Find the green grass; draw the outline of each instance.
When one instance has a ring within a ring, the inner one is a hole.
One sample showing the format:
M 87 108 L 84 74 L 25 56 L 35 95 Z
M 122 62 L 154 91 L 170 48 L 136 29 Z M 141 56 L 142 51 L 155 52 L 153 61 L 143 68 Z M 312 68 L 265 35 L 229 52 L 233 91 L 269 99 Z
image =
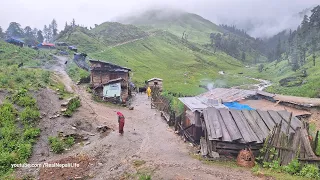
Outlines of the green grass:
M 254 82 L 242 77 L 237 77 L 231 76 L 234 72 L 242 67 L 242 64 L 238 61 L 223 53 L 217 53 L 212 55 L 208 55 L 204 53 L 193 51 L 181 42 L 179 38 L 167 32 L 160 31 L 148 38 L 108 49 L 104 52 L 100 53 L 91 53 L 90 56 L 96 59 L 103 60 L 131 68 L 133 72 L 132 77 L 134 82 L 139 85 L 143 84 L 145 80 L 155 77 L 161 78 L 164 80 L 163 84 L 165 89 L 175 92 L 180 92 L 189 95 L 193 95 L 201 93 L 206 90 L 199 88 L 199 85 L 203 83 L 212 82 L 221 87 L 229 87 Z M 228 75 L 219 75 L 218 71 L 224 70 Z
M 211 22 L 195 14 L 188 13 L 184 12 L 179 12 L 172 10 L 153 10 L 144 13 L 135 17 L 129 17 L 121 21 L 140 26 L 144 29 L 150 30 L 150 26 L 151 27 L 159 29 L 166 30 L 180 38 L 181 38 L 184 31 L 188 36 L 188 40 L 192 42 L 202 44 L 206 44 L 210 43 L 210 33 L 214 33 L 221 32 L 221 30 L 218 26 Z
M 67 68 L 66 70 L 71 79 L 75 82 L 77 82 L 88 77 L 89 75 L 90 77 L 90 73 L 89 72 L 78 67 L 74 62 L 75 61 L 71 61 L 67 64 Z
M 265 68 L 270 68 L 265 71 L 258 73 L 258 67 L 254 67 L 249 70 L 244 72 L 244 75 L 271 80 L 274 84 L 270 87 L 265 90 L 274 93 L 289 95 L 297 96 L 310 97 L 317 97 L 320 93 L 320 88 L 319 90 L 320 84 L 320 57 L 318 56 L 316 60 L 316 66 L 314 66 L 310 56 L 307 59 L 307 63 L 302 67 L 298 70 L 296 72 L 292 71 L 291 66 L 288 65 L 288 61 L 282 61 L 276 65 L 276 61 L 268 64 L 265 64 Z M 279 81 L 287 77 L 296 77 L 301 78 L 305 83 L 299 86 L 290 87 L 286 87 L 280 86 Z M 301 73 L 302 69 L 307 69 L 307 77 L 301 77 Z
M 147 33 L 143 31 L 135 26 L 131 25 L 126 25 L 116 22 L 105 22 L 94 28 L 93 28 L 90 32 L 94 34 L 97 39 L 102 42 L 106 45 L 112 45 L 116 44 L 121 43 L 135 39 L 136 39 L 147 36 Z
M 31 155 L 32 153 L 32 147 L 40 133 L 40 129 L 37 127 L 39 122 L 40 114 L 36 99 L 33 96 L 34 92 L 44 87 L 50 86 L 57 86 L 57 82 L 52 81 L 51 73 L 46 70 L 26 68 L 32 66 L 40 66 L 44 63 L 49 62 L 53 57 L 49 55 L 49 51 L 37 51 L 26 47 L 22 48 L 0 41 L 0 88 L 5 90 L 9 93 L 5 102 L 0 105 L 0 179 L 13 179 L 10 174 L 15 170 L 10 166 L 13 164 L 26 163 Z M 23 67 L 18 69 L 18 64 L 23 63 Z
M 50 137 L 48 138 L 50 147 L 54 153 L 60 154 L 61 153 L 66 149 L 64 148 L 69 148 L 75 143 L 74 138 L 70 136 L 70 137 L 65 138 L 57 137 Z

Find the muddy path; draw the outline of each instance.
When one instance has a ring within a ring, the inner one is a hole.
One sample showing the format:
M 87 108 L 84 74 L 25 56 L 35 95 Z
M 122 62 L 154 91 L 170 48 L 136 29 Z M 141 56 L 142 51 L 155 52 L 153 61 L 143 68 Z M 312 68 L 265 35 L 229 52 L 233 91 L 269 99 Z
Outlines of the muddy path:
M 41 112 L 46 112 L 47 116 L 41 120 L 40 127 L 42 131 L 39 140 L 35 146 L 32 157 L 30 158 L 29 163 L 38 163 L 59 160 L 75 155 L 81 154 L 85 154 L 96 160 L 96 163 L 92 164 L 88 173 L 92 179 L 100 180 L 113 179 L 134 179 L 138 178 L 129 174 L 136 174 L 139 169 L 146 169 L 152 173 L 152 179 L 193 179 L 197 180 L 206 179 L 228 179 L 232 180 L 253 179 L 260 179 L 252 175 L 250 170 L 244 169 L 232 169 L 225 167 L 213 165 L 207 165 L 196 159 L 192 158 L 190 154 L 195 154 L 194 149 L 177 135 L 172 130 L 161 117 L 159 112 L 155 109 L 151 109 L 150 101 L 145 94 L 137 94 L 132 103 L 134 110 L 129 110 L 126 108 L 108 105 L 96 102 L 91 99 L 91 95 L 86 90 L 85 86 L 78 86 L 74 84 L 68 76 L 64 69 L 64 63 L 67 59 L 63 57 L 57 57 L 57 64 L 49 69 L 53 70 L 69 90 L 80 96 L 82 106 L 78 110 L 71 118 L 59 117 L 53 120 L 49 118 L 54 112 L 60 108 L 60 103 L 52 90 L 45 90 L 38 95 L 40 104 L 40 108 Z M 47 140 L 48 136 L 56 135 L 58 131 L 73 131 L 77 133 L 88 134 L 88 139 L 84 145 L 75 144 L 70 150 L 58 155 L 50 151 Z M 117 131 L 117 111 L 122 112 L 126 119 L 124 130 L 124 134 L 120 135 Z M 39 169 L 34 168 L 30 169 L 17 170 L 18 175 L 32 174 L 39 179 Z M 95 131 L 95 127 L 101 125 L 106 125 L 113 130 L 108 134 L 103 136 Z M 143 162 L 139 167 L 135 166 L 136 161 Z

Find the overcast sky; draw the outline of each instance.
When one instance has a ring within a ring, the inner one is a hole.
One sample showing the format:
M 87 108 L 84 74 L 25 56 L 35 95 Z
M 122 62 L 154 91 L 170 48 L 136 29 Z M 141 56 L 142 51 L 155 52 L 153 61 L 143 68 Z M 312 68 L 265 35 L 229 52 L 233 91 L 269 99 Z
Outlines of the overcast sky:
M 253 29 L 251 29 L 249 33 L 255 36 L 266 36 L 277 33 L 280 30 L 297 25 L 297 20 L 293 20 L 291 16 L 306 8 L 310 8 L 320 2 L 319 0 L 182 0 L 99 0 L 17 0 L 1 0 L 0 5 L 0 26 L 6 29 L 9 23 L 13 21 L 20 23 L 22 27 L 29 26 L 43 29 L 44 24 L 48 24 L 54 18 L 57 20 L 59 29 L 63 28 L 66 21 L 70 22 L 74 17 L 77 24 L 82 24 L 87 26 L 113 20 L 117 17 L 125 14 L 129 14 L 133 12 L 144 11 L 150 8 L 168 7 L 196 13 L 218 24 L 233 24 L 244 27 L 250 24 L 260 24 Z

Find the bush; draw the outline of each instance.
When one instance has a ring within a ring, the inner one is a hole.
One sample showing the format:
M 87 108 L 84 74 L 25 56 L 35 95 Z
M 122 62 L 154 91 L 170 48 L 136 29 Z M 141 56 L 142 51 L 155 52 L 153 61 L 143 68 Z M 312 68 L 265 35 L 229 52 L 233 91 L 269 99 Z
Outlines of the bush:
M 300 162 L 296 159 L 292 161 L 288 164 L 289 165 L 283 167 L 284 171 L 290 174 L 294 175 L 298 174 L 301 168 L 301 166 Z
M 64 139 L 57 137 L 49 137 L 49 142 L 50 146 L 53 151 L 53 152 L 57 153 L 61 153 L 63 152 L 65 148 L 70 148 L 75 142 L 73 137 L 69 136 L 68 138 Z
M 80 107 L 81 103 L 79 98 L 74 98 L 72 99 L 71 99 L 68 105 L 67 110 L 62 114 L 69 117 L 71 117 L 74 111 L 79 107 Z
M 319 169 L 316 165 L 308 164 L 306 164 L 301 170 L 299 174 L 299 176 L 303 176 L 309 178 L 318 178 L 316 179 L 320 178 Z
M 29 128 L 25 130 L 23 136 L 25 141 L 26 140 L 32 140 L 36 137 L 38 137 L 40 133 L 40 129 L 38 128 Z
M 56 137 L 49 137 L 49 142 L 50 146 L 53 151 L 53 152 L 58 153 L 62 153 L 64 150 L 64 143 L 60 138 Z
M 31 108 L 30 107 L 26 107 L 23 111 L 20 112 L 19 116 L 23 123 L 28 124 L 32 123 L 32 124 L 36 122 L 39 119 L 40 115 L 39 111 Z
M 65 143 L 68 148 L 72 146 L 75 142 L 74 138 L 70 136 L 66 139 L 65 138 Z

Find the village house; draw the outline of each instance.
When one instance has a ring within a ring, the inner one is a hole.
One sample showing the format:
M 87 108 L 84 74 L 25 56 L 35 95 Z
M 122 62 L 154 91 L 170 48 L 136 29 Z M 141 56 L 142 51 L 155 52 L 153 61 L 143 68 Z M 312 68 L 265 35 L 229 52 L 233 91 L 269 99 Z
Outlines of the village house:
M 210 156 L 212 150 L 221 153 L 231 153 L 235 154 L 246 146 L 250 145 L 253 150 L 258 150 L 261 146 L 263 141 L 267 136 L 275 125 L 283 122 L 282 131 L 286 130 L 290 113 L 292 113 L 290 132 L 294 132 L 296 128 L 302 126 L 302 120 L 309 119 L 318 114 L 317 107 L 320 107 L 320 99 L 316 98 L 310 98 L 287 96 L 267 93 L 259 91 L 236 89 L 216 88 L 195 97 L 184 97 L 179 99 L 185 106 L 181 121 L 179 125 L 186 137 L 193 142 L 202 144 L 207 151 L 201 152 Z M 239 137 L 234 136 L 234 132 L 241 132 Z
M 126 102 L 131 94 L 131 91 L 129 87 L 129 79 L 130 77 L 129 73 L 131 69 L 124 67 L 119 66 L 111 63 L 97 60 L 89 60 L 90 64 L 90 73 L 91 71 L 90 79 L 90 83 L 93 89 L 95 94 L 101 98 L 107 101 L 116 98 L 119 102 L 124 103 Z
M 51 43 L 41 43 L 36 46 L 39 48 L 51 49 L 55 49 L 55 45 Z
M 13 37 L 6 39 L 6 42 L 16 45 L 22 47 L 24 46 L 24 42 L 21 40 L 17 38 L 11 38 Z

